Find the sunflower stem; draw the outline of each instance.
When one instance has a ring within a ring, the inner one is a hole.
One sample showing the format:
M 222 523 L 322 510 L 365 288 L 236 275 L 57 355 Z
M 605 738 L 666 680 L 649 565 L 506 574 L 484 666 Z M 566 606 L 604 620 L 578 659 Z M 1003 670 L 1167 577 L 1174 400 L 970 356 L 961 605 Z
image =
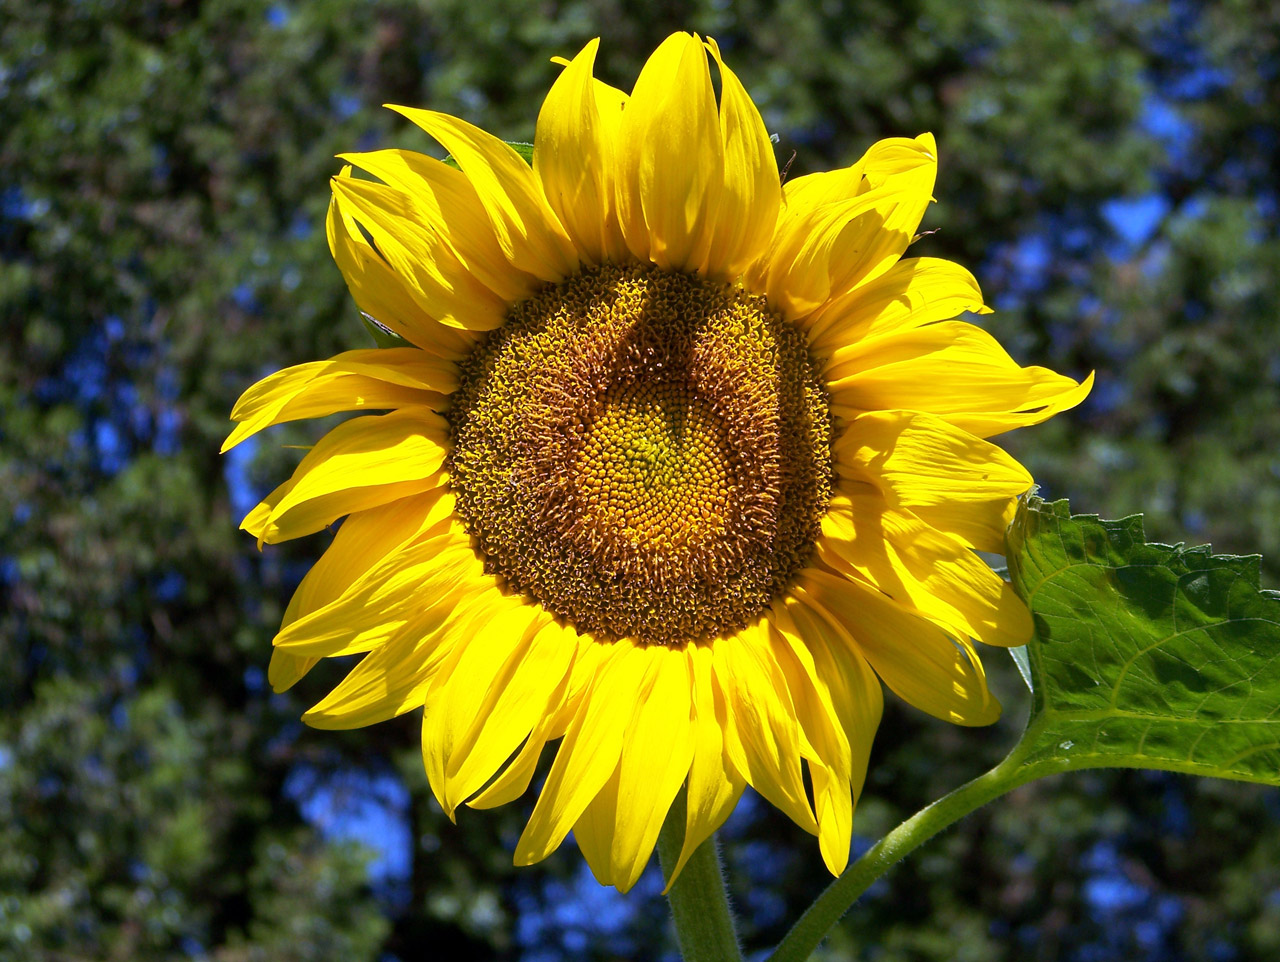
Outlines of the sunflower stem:
M 804 913 L 765 962 L 802 962 L 809 957 L 829 931 L 864 892 L 892 866 L 933 836 L 986 803 L 1048 772 L 1038 767 L 1023 767 L 1021 744 L 1000 764 L 926 807 L 888 833 L 842 873 Z
M 716 837 L 712 836 L 695 850 L 667 894 L 682 959 L 686 962 L 739 962 L 742 958 L 731 911 Z M 686 816 L 685 796 L 682 790 L 671 806 L 660 833 L 658 844 L 659 859 L 666 877 L 677 863 L 683 845 Z

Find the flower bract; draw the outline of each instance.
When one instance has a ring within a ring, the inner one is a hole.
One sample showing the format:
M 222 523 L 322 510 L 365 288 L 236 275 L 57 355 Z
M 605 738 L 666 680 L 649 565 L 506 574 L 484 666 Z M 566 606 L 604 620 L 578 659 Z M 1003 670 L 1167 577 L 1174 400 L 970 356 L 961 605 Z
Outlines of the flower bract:
M 531 165 L 511 146 L 463 120 L 429 110 L 394 108 L 438 141 L 453 163 L 398 149 L 344 155 L 328 216 L 328 243 L 360 310 L 407 343 L 290 367 L 252 386 L 235 406 L 228 448 L 273 423 L 366 410 L 328 431 L 242 524 L 263 544 L 301 537 L 345 519 L 294 595 L 275 643 L 269 678 L 277 691 L 295 684 L 320 657 L 362 655 L 347 677 L 304 716 L 318 728 L 356 728 L 421 708 L 423 758 L 431 788 L 446 812 L 500 805 L 523 795 L 544 752 L 555 754 L 514 857 L 521 865 L 544 859 L 571 831 L 598 880 L 626 891 L 640 876 L 677 792 L 687 792 L 683 861 L 724 822 L 748 784 L 817 838 L 824 863 L 837 874 L 849 859 L 852 819 L 882 707 L 882 684 L 922 711 L 962 725 L 986 725 L 999 715 L 974 644 L 1022 645 L 1032 632 L 1028 611 L 976 552 L 1000 552 L 1014 505 L 1033 479 L 987 437 L 1041 421 L 1080 402 L 1091 387 L 1043 368 L 1019 366 L 983 329 L 957 317 L 989 312 L 970 272 L 943 259 L 904 256 L 933 197 L 937 162 L 933 136 L 880 140 L 849 168 L 782 181 L 760 112 L 712 41 L 677 33 L 652 53 L 629 95 L 594 79 L 595 40 L 562 68 L 538 115 Z

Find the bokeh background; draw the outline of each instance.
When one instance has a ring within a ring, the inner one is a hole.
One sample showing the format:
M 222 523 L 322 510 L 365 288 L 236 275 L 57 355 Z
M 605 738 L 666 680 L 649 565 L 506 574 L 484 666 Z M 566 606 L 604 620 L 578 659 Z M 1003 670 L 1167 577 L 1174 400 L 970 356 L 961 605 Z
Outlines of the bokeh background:
M 1266 0 L 1220 2 L 940 0 L 642 3 L 619 0 L 321 0 L 311 3 L 252 0 L 1 0 L 0 42 L 0 958 L 19 960 L 467 960 L 674 959 L 655 867 L 626 898 L 595 885 L 571 842 L 539 868 L 513 870 L 509 854 L 533 800 L 447 823 L 422 777 L 414 714 L 362 732 L 310 732 L 297 719 L 344 670 L 326 662 L 289 694 L 273 695 L 264 681 L 271 637 L 292 589 L 327 537 L 259 551 L 236 524 L 318 435 L 314 425 L 279 428 L 222 459 L 217 453 L 234 397 L 265 372 L 370 343 L 326 249 L 322 220 L 339 150 L 433 146 L 379 103 L 426 105 L 459 114 L 511 140 L 528 140 L 559 56 L 602 34 L 601 76 L 628 89 L 647 53 L 672 29 L 713 34 L 753 95 L 794 174 L 849 164 L 877 137 L 935 131 L 941 150 L 940 185 L 917 250 L 972 266 L 998 313 L 982 320 L 1021 361 L 1099 377 L 1089 402 L 1047 425 L 1005 438 L 1050 495 L 1111 517 L 1145 510 L 1152 539 L 1210 541 L 1221 551 L 1267 553 L 1264 580 L 1275 586 L 1280 558 L 1280 217 L 1280 7 Z M 830 939 L 824 958 L 883 960 L 1240 960 L 1280 958 L 1280 791 L 1152 773 L 1108 772 L 1039 781 L 969 818 L 879 881 Z M 859 850 L 914 809 L 986 768 L 1012 744 L 1028 702 L 1002 651 L 986 659 L 1007 718 L 991 730 L 955 730 L 889 700 L 856 826 Z M 827 881 L 815 842 L 749 795 L 722 834 L 747 948 L 759 957 Z

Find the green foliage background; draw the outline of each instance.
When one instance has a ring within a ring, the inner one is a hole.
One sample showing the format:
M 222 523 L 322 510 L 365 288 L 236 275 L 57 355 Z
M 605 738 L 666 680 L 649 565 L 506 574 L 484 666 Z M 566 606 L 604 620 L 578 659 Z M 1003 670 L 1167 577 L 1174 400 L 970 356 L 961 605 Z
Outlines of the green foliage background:
M 1099 379 L 1083 409 L 1005 440 L 1051 495 L 1111 518 L 1144 509 L 1148 538 L 1213 542 L 1217 551 L 1264 552 L 1263 584 L 1275 584 L 1280 553 L 1280 258 L 1275 171 L 1280 168 L 1280 12 L 1262 0 L 1166 4 L 1144 0 L 668 3 L 326 0 L 0 2 L 0 738 L 0 959 L 112 959 L 655 958 L 672 950 L 653 885 L 614 901 L 579 884 L 582 861 L 570 843 L 539 869 L 512 870 L 509 853 L 530 802 L 448 823 L 425 791 L 412 718 L 349 734 L 308 732 L 296 720 L 342 670 L 322 667 L 288 695 L 272 696 L 263 682 L 269 643 L 291 589 L 325 539 L 258 552 L 238 531 L 237 491 L 282 479 L 313 429 L 278 429 L 248 463 L 216 455 L 233 398 L 265 371 L 369 343 L 324 245 L 322 219 L 337 151 L 386 145 L 433 148 L 378 103 L 422 104 L 457 113 L 511 140 L 531 140 L 539 99 L 556 73 L 548 60 L 602 34 L 601 75 L 627 88 L 650 49 L 674 28 L 713 34 L 761 107 L 794 174 L 850 163 L 876 137 L 935 131 L 942 152 L 939 188 L 918 250 L 970 265 L 998 312 L 984 321 L 1020 360 Z M 857 944 L 878 960 L 1265 959 L 1280 953 L 1280 803 L 1273 789 L 1154 773 L 1088 772 L 1030 784 L 932 843 L 871 890 L 824 950 L 837 959 Z M 987 658 L 1009 718 L 989 731 L 957 730 L 889 705 L 856 829 L 866 839 L 991 764 L 1010 746 L 1027 698 L 1004 654 Z M 749 948 L 769 946 L 826 880 L 814 842 L 759 805 L 735 820 L 727 851 Z M 367 873 L 370 851 L 340 838 L 308 805 L 316 783 L 332 804 L 382 785 L 407 820 L 412 860 L 395 886 Z

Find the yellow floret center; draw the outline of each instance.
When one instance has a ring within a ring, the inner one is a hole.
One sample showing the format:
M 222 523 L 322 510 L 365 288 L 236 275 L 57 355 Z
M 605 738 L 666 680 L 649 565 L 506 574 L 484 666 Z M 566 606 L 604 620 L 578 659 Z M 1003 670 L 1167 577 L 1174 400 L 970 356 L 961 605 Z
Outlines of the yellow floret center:
M 514 307 L 504 325 L 484 339 L 466 361 L 450 415 L 454 445 L 449 467 L 459 512 L 491 572 L 583 631 L 647 643 L 678 644 L 732 632 L 744 626 L 787 588 L 810 555 L 831 492 L 830 419 L 825 391 L 802 334 L 742 289 L 644 266 L 609 266 L 582 273 Z
M 577 460 L 578 484 L 584 507 L 584 521 L 594 529 L 601 540 L 616 542 L 621 550 L 673 557 L 692 545 L 705 543 L 723 533 L 732 495 L 731 457 L 723 428 L 708 402 L 679 382 L 630 383 L 610 390 L 602 399 L 597 415 L 589 426 Z

